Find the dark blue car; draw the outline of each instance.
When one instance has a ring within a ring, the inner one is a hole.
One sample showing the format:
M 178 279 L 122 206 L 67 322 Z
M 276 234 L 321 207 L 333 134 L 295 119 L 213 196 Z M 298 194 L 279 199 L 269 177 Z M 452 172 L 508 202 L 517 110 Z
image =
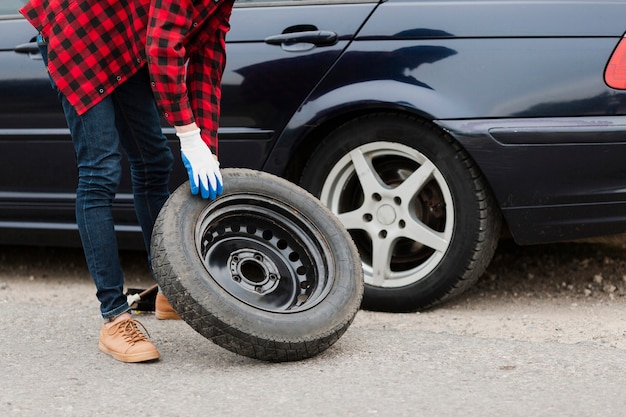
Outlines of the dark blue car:
M 626 0 L 476 1 L 241 0 L 236 3 L 228 36 L 228 62 L 223 81 L 223 105 L 220 134 L 220 160 L 224 167 L 247 167 L 278 174 L 311 191 L 338 215 L 359 248 L 366 276 L 365 308 L 392 311 L 410 311 L 431 307 L 469 288 L 487 268 L 503 229 L 519 244 L 535 244 L 626 232 L 626 91 Z M 15 12 L 24 0 L 2 0 L 0 22 L 0 244 L 79 245 L 74 218 L 75 167 L 73 150 L 60 106 L 46 78 L 34 41 L 35 30 Z M 141 247 L 129 183 L 122 184 L 115 208 L 122 247 Z M 187 179 L 179 162 L 172 178 L 172 189 Z

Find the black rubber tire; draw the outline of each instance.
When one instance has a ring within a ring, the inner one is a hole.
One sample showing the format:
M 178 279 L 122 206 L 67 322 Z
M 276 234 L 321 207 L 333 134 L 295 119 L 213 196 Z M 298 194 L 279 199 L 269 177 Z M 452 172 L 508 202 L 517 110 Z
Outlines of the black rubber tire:
M 188 183 L 183 184 L 171 195 L 156 220 L 151 247 L 152 266 L 157 280 L 164 294 L 184 321 L 200 334 L 220 346 L 238 354 L 257 359 L 276 362 L 301 360 L 317 355 L 335 343 L 346 331 L 359 309 L 363 292 L 363 274 L 357 250 L 346 230 L 331 212 L 309 193 L 288 181 L 266 173 L 244 169 L 223 169 L 222 173 L 224 181 L 224 193 L 212 202 L 190 194 Z
M 500 236 L 500 214 L 482 175 L 464 150 L 446 134 L 429 122 L 403 115 L 382 113 L 359 117 L 346 123 L 327 136 L 308 161 L 299 184 L 321 199 L 345 224 L 357 245 L 364 264 L 365 290 L 362 309 L 393 312 L 407 312 L 431 308 L 460 294 L 474 283 L 486 269 L 493 255 Z M 439 244 L 433 248 L 414 236 L 425 230 Z M 430 179 L 424 180 L 414 174 L 423 167 L 431 170 Z

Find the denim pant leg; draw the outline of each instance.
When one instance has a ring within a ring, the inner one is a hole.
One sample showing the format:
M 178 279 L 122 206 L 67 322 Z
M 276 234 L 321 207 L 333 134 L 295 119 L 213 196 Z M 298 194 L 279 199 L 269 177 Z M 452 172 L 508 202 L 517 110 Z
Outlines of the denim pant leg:
M 173 164 L 173 156 L 161 128 L 159 112 L 156 106 L 151 88 L 147 69 L 145 67 L 114 91 L 113 96 L 116 112 L 116 121 L 121 143 L 130 163 L 135 210 L 142 230 L 146 251 L 150 254 L 150 242 L 152 231 L 157 215 L 169 196 L 169 179 Z
M 119 143 L 119 135 L 114 122 L 115 112 L 113 99 L 109 96 L 82 115 L 79 116 L 63 95 L 59 94 L 70 130 L 76 153 L 79 179 L 76 200 L 76 218 L 88 267 L 97 289 L 96 295 L 100 302 L 100 307 L 103 318 L 107 319 L 130 310 L 123 292 L 124 279 L 120 263 L 111 207 L 120 182 L 121 174 Z

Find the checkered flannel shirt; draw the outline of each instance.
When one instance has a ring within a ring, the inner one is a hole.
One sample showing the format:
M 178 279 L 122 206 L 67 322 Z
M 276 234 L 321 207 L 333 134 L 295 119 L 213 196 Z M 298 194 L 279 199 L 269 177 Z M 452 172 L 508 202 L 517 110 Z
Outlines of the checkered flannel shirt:
M 86 112 L 147 63 L 146 45 L 149 51 L 153 91 L 158 104 L 170 124 L 181 125 L 195 121 L 203 131 L 203 139 L 216 152 L 219 110 L 221 76 L 225 63 L 225 35 L 229 28 L 229 21 L 233 0 L 126 0 L 30 0 L 20 11 L 48 42 L 48 70 L 55 83 L 80 115 Z M 148 30 L 148 20 L 155 25 Z

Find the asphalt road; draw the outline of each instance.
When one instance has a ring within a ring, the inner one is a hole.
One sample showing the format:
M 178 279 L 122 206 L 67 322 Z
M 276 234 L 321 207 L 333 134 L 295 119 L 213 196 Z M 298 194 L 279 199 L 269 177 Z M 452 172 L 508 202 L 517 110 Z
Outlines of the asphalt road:
M 303 362 L 273 364 L 252 360 L 226 351 L 194 332 L 185 322 L 159 321 L 151 314 L 138 315 L 163 356 L 159 362 L 143 364 L 123 364 L 97 351 L 97 340 L 100 323 L 92 285 L 79 263 L 68 268 L 47 264 L 43 266 L 52 273 L 34 276 L 27 266 L 8 275 L 0 269 L 0 416 L 247 416 L 262 417 L 327 416 L 511 416 L 622 416 L 626 414 L 626 355 L 624 309 L 622 300 L 583 305 L 565 300 L 500 300 L 475 294 L 429 313 L 389 314 L 361 311 L 345 335 L 330 350 Z M 140 277 L 130 285 L 145 285 Z

